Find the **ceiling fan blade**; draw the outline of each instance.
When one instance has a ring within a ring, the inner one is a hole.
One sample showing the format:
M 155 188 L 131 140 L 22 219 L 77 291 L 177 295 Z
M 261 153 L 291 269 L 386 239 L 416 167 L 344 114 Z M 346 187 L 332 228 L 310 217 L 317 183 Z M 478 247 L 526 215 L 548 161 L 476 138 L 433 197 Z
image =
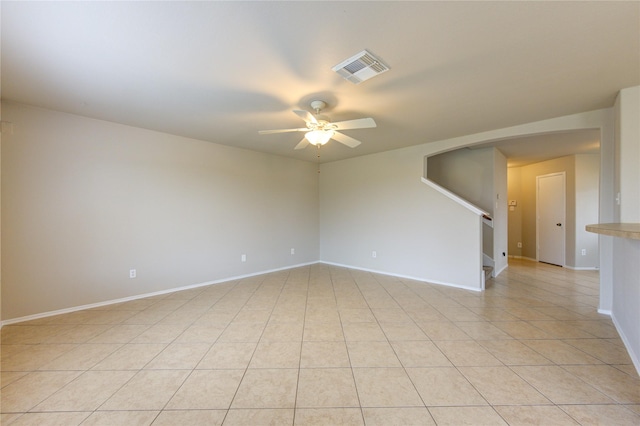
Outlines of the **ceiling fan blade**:
M 343 144 L 352 148 L 354 148 L 361 144 L 361 142 L 351 137 L 344 134 L 338 132 L 334 132 L 332 139 L 333 139 Z
M 306 148 L 306 147 L 309 143 L 307 139 L 305 138 L 303 138 L 296 146 L 294 149 L 297 150 Z
M 317 124 L 317 120 L 310 112 L 302 110 L 293 110 L 293 112 L 305 121 L 304 122 Z
M 283 133 L 290 132 L 305 131 L 309 131 L 309 129 L 307 128 L 296 128 L 294 129 L 285 129 L 265 130 L 261 130 L 257 132 L 260 134 L 266 134 Z
M 377 126 L 373 118 L 363 118 L 338 122 L 331 123 L 339 130 L 357 129 L 364 128 L 372 128 Z

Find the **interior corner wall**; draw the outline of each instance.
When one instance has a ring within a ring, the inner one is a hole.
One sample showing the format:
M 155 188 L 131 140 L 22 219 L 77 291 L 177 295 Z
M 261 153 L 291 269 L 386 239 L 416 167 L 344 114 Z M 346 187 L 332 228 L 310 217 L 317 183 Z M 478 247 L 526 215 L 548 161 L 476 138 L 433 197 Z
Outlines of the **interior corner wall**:
M 2 105 L 3 120 L 13 122 L 14 134 L 4 135 L 2 143 L 2 318 L 6 320 L 268 271 L 317 261 L 319 257 L 318 178 L 315 164 L 42 109 L 9 103 Z M 137 269 L 137 278 L 129 279 L 129 269 Z M 241 254 L 246 254 L 246 262 L 241 262 Z

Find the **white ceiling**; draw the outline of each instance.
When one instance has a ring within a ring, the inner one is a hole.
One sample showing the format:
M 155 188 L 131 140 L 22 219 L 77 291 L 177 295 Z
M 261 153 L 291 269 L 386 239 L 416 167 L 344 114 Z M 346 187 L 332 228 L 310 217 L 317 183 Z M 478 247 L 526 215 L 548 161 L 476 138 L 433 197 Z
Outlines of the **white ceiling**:
M 307 108 L 310 101 L 317 98 L 330 104 L 325 113 L 334 121 L 373 116 L 379 127 L 344 132 L 363 141 L 355 150 L 332 141 L 322 149 L 321 161 L 331 161 L 612 106 L 618 89 L 640 84 L 640 2 L 143 2 L 1 2 L 2 10 L 2 100 L 9 100 L 193 138 L 307 160 L 316 161 L 315 149 L 292 150 L 302 137 L 300 133 L 257 135 L 259 129 L 298 127 L 303 123 L 290 110 Z M 331 71 L 334 65 L 367 48 L 389 65 L 392 70 L 356 86 Z M 532 147 L 539 142 L 525 139 L 520 145 Z

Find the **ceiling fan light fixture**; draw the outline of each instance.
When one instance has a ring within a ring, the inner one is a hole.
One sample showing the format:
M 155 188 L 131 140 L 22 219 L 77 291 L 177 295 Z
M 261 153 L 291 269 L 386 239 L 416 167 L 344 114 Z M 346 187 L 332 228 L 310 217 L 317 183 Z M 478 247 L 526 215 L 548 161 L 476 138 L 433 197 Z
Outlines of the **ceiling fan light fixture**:
M 327 143 L 333 136 L 335 132 L 332 130 L 313 130 L 306 133 L 305 137 L 311 144 L 316 146 L 319 145 L 323 145 Z

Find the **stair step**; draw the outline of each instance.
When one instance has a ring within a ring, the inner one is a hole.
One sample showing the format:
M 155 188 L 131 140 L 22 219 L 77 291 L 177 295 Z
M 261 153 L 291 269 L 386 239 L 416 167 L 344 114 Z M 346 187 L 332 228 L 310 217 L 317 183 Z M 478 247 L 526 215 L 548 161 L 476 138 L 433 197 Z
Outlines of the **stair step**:
M 489 266 L 483 266 L 483 268 L 485 276 L 485 280 L 488 280 L 492 278 L 493 267 Z

